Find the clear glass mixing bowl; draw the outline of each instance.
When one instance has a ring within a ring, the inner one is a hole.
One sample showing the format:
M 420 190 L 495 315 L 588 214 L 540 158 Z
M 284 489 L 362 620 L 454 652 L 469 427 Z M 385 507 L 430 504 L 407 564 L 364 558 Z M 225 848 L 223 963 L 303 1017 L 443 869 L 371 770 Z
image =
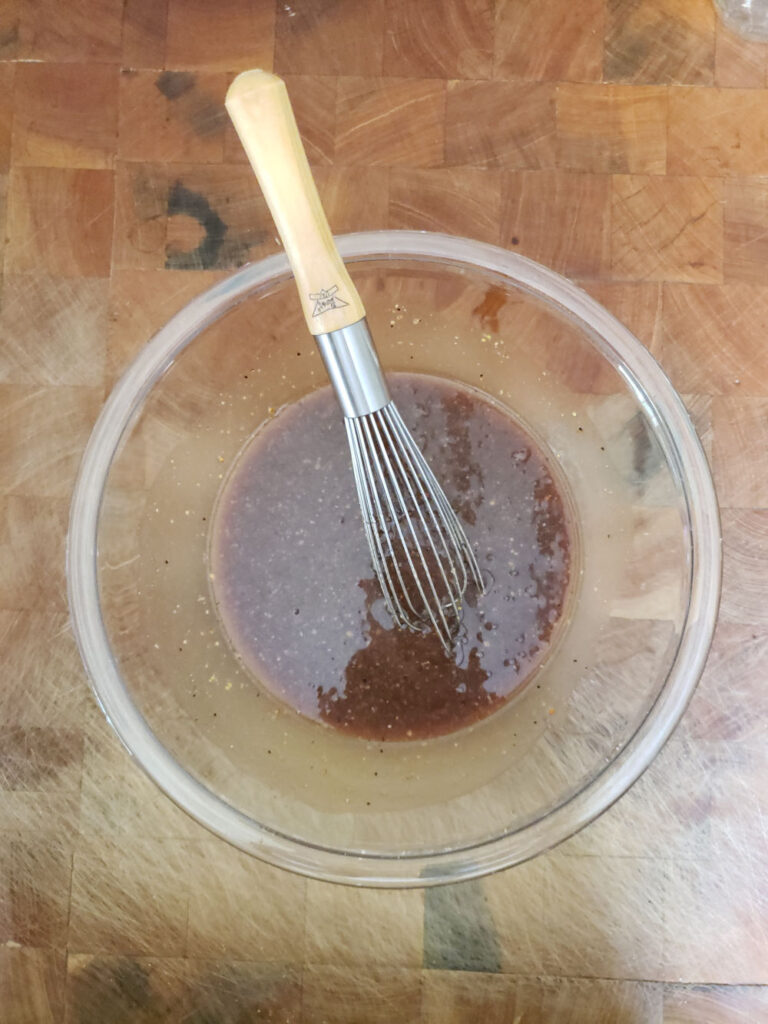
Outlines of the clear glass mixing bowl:
M 241 668 L 223 635 L 209 592 L 206 559 L 211 513 L 226 470 L 252 432 L 276 410 L 326 383 L 319 357 L 303 325 L 286 259 L 280 254 L 245 267 L 191 302 L 148 343 L 112 392 L 88 442 L 73 500 L 68 549 L 69 595 L 75 634 L 97 698 L 119 737 L 142 768 L 179 806 L 226 841 L 275 864 L 324 879 L 377 886 L 426 885 L 469 878 L 528 859 L 572 834 L 616 800 L 650 763 L 680 718 L 700 675 L 714 628 L 720 584 L 720 542 L 717 506 L 706 460 L 683 404 L 650 354 L 613 316 L 568 280 L 516 254 L 467 240 L 422 232 L 369 232 L 339 238 L 340 249 L 362 294 L 385 369 L 428 373 L 472 385 L 504 404 L 547 446 L 567 484 L 577 517 L 580 576 L 567 626 L 536 679 L 503 708 L 470 728 L 425 742 L 373 744 L 303 718 L 280 704 Z

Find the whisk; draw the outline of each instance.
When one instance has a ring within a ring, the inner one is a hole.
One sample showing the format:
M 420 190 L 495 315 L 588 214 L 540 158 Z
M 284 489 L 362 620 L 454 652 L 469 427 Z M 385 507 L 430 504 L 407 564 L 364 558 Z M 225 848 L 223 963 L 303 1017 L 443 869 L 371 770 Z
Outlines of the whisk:
M 343 412 L 364 529 L 374 569 L 390 614 L 397 626 L 417 631 L 434 630 L 447 652 L 453 647 L 460 623 L 462 598 L 470 582 L 482 593 L 483 583 L 478 564 L 462 525 L 395 406 L 382 373 L 361 300 L 336 249 L 301 142 L 284 82 L 272 73 L 254 69 L 238 75 L 228 90 L 225 104 L 258 179 L 291 264 L 308 328 L 314 337 Z

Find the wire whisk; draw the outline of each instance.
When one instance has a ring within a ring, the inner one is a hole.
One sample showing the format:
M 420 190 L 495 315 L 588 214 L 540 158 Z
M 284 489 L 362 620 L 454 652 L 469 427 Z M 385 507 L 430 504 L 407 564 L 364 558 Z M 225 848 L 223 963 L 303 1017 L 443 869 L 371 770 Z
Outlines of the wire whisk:
M 436 633 L 447 652 L 453 648 L 459 630 L 462 602 L 470 582 L 482 593 L 483 583 L 478 564 L 462 525 L 402 419 L 388 391 L 370 333 L 362 301 L 336 249 L 301 142 L 284 83 L 271 73 L 257 70 L 240 73 L 228 90 L 226 105 L 267 200 L 293 270 L 307 325 L 316 341 L 343 412 L 362 517 L 373 566 L 389 612 L 398 627 Z

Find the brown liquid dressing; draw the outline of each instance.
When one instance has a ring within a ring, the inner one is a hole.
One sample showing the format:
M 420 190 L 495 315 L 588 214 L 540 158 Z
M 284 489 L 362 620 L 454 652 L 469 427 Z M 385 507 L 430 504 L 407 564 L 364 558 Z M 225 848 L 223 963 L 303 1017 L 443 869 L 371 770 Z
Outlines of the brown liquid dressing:
M 447 656 L 435 634 L 418 634 L 394 628 L 372 573 L 358 507 L 343 423 L 334 393 L 325 387 L 280 412 L 247 444 L 222 489 L 212 530 L 211 563 L 214 594 L 223 626 L 240 658 L 270 692 L 303 714 L 353 734 L 378 741 L 417 739 L 448 733 L 489 715 L 519 689 L 544 658 L 564 609 L 570 574 L 571 544 L 565 504 L 546 459 L 528 435 L 498 407 L 468 388 L 427 376 L 395 373 L 388 378 L 395 402 L 467 530 L 489 588 L 480 598 L 470 588 L 465 597 L 460 644 Z

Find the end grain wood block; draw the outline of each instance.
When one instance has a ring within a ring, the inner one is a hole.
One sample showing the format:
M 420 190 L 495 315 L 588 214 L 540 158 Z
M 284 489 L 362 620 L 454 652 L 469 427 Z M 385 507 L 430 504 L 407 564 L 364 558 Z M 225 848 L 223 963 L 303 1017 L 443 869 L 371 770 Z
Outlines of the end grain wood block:
M 35 841 L 1 836 L 0 841 L 0 942 L 17 943 L 24 946 L 61 949 L 66 946 L 69 893 L 72 853 L 67 843 L 39 838 Z
M 555 164 L 555 86 L 549 83 L 493 82 L 454 82 L 448 82 L 446 99 L 445 162 L 447 166 L 461 165 L 516 170 L 552 168 Z
M 194 960 L 178 957 L 156 957 L 80 955 L 68 955 L 67 1022 L 114 1022 L 131 1020 L 139 1012 L 141 1020 L 179 1024 L 183 1021 L 215 1021 L 219 1024 L 263 1020 L 279 1024 L 292 1024 L 301 1018 L 301 971 L 296 965 L 242 961 Z
M 13 160 L 16 165 L 86 168 L 108 168 L 113 167 L 117 143 L 118 86 L 119 73 L 117 68 L 108 64 L 40 63 L 22 63 L 17 68 L 14 129 L 13 134 Z
M 633 176 L 615 175 L 612 180 L 611 269 L 614 278 L 650 280 L 673 280 L 695 282 L 722 282 L 723 249 L 722 181 L 714 178 Z
M 722 513 L 723 553 L 723 587 L 720 609 L 720 621 L 751 626 L 764 630 L 768 628 L 768 603 L 765 598 L 765 582 L 768 577 L 768 510 L 726 510 Z
M 429 970 L 424 972 L 422 986 L 422 1024 L 465 1024 L 470 1020 L 482 1020 L 484 1024 L 507 1024 L 511 1021 L 522 1020 L 518 1013 L 517 992 L 519 978 L 510 975 L 460 970 Z
M 424 894 L 417 889 L 385 892 L 348 887 L 341 890 L 336 886 L 310 879 L 307 883 L 305 958 L 310 963 L 331 963 L 337 965 L 358 965 L 371 964 L 394 967 L 421 967 L 423 954 Z
M 44 270 L 52 274 L 67 277 L 105 277 L 109 276 L 113 226 L 114 178 L 112 171 L 72 169 L 19 167 L 12 169 L 9 184 L 7 226 L 8 240 L 6 251 L 5 270 L 11 273 Z
M 168 189 L 168 168 L 164 165 L 125 163 L 118 162 L 115 175 L 115 205 L 113 259 L 114 268 L 160 269 L 164 266 L 167 229 Z
M 388 226 L 388 205 L 390 190 L 390 170 L 384 167 L 357 168 L 324 166 L 313 169 L 319 194 L 333 234 L 384 228 Z
M 124 71 L 120 77 L 120 116 L 119 153 L 120 159 L 136 161 L 220 163 L 223 159 L 225 127 L 228 121 L 224 104 L 229 78 L 225 74 L 182 71 Z
M 21 9 L 19 57 L 29 60 L 119 64 L 121 58 L 121 35 L 123 8 L 123 0 L 69 0 L 65 5 L 56 0 L 36 0 L 23 4 Z
M 106 338 L 106 382 L 111 385 L 126 368 L 142 347 L 167 321 L 187 303 L 221 279 L 223 271 L 203 271 L 145 270 L 132 268 L 113 270 L 109 295 L 109 323 Z
M 768 988 L 753 985 L 739 986 L 695 985 L 668 985 L 664 987 L 663 1004 L 663 1019 L 666 1024 L 702 1024 L 705 1020 L 709 1024 L 747 1024 L 768 1019 Z
M 122 31 L 122 67 L 133 68 L 163 68 L 165 63 L 165 43 L 168 9 L 168 0 L 125 0 Z
M 256 67 L 271 71 L 274 43 L 275 21 L 275 6 L 262 0 L 218 0 L 214 5 L 206 0 L 168 0 L 166 51 L 166 66 L 170 68 L 240 71 Z
M 276 73 L 332 75 L 380 75 L 382 71 L 385 17 L 385 0 L 336 0 L 331 5 L 325 0 L 302 0 L 301 3 L 278 3 L 275 33 L 275 49 L 274 66 Z
M 301 1012 L 302 996 L 302 971 L 297 950 L 293 963 L 262 963 L 250 961 L 203 960 L 185 961 L 187 967 L 185 996 L 180 1021 L 186 1016 L 190 1022 L 202 1013 L 202 1020 L 219 1021 L 224 1024 L 248 1021 L 268 1021 L 277 1024 L 296 1024 L 299 1020 L 306 1021 Z
M 548 1024 L 560 1021 L 570 1021 L 574 1024 L 615 1024 L 635 1021 L 644 1024 L 662 1024 L 661 1008 L 662 986 L 651 983 L 585 978 L 553 978 L 518 978 L 516 1007 L 519 1019 L 527 1024 Z
M 607 21 L 605 37 L 604 80 L 640 84 L 675 84 L 712 85 L 714 80 L 715 36 L 716 15 L 712 3 L 691 3 L 686 0 L 607 0 Z
M 105 344 L 107 324 L 108 282 L 105 278 L 55 278 L 45 272 L 6 276 L 4 301 L 0 307 L 0 383 L 100 387 L 104 384 Z
M 632 173 L 665 174 L 667 158 L 667 89 L 662 87 L 560 84 L 557 90 L 557 165 L 563 169 L 599 173 Z
M 51 722 L 64 729 L 82 728 L 86 703 L 92 704 L 85 682 L 82 663 L 73 637 L 68 615 L 62 612 L 12 611 L 0 611 L 0 644 L 4 653 L 4 681 L 0 704 L 0 713 L 4 722 L 13 722 L 22 726 L 49 726 Z
M 44 498 L 33 496 L 12 495 L 0 498 L 0 560 L 5 568 L 0 580 L 0 608 L 9 609 L 62 611 L 66 609 L 66 584 L 64 568 L 65 541 L 69 511 L 69 500 Z
M 544 920 L 545 903 L 549 889 L 551 869 L 547 858 L 538 858 L 515 867 L 515 871 L 506 871 L 483 879 L 481 885 L 485 900 L 484 906 L 489 912 L 503 971 L 510 974 L 543 974 L 548 937 Z
M 395 0 L 387 4 L 384 41 L 383 75 L 395 76 L 433 77 L 447 79 L 487 79 L 493 75 L 494 9 L 492 0 L 440 0 L 436 3 L 414 3 L 410 0 Z
M 552 171 L 523 171 L 502 175 L 501 243 L 562 273 L 587 278 L 605 276 L 609 263 L 610 178 L 603 176 Z
M 708 176 L 739 174 L 768 174 L 768 90 L 680 88 L 669 90 L 669 139 L 668 166 L 670 174 Z
M 768 48 L 762 42 L 751 42 L 731 31 L 718 19 L 716 30 L 715 69 L 715 84 L 722 87 L 762 88 L 768 85 Z
M 184 270 L 212 270 L 236 267 L 277 249 L 276 232 L 264 198 L 260 191 L 250 165 L 230 164 L 180 164 L 168 166 L 167 224 L 164 265 L 167 269 Z
M 11 159 L 12 131 L 14 117 L 18 118 L 18 106 L 15 91 L 16 65 L 11 63 L 1 63 L 0 68 L 0 172 L 7 172 Z M 0 33 L 0 56 L 2 53 L 2 37 Z
M 662 926 L 664 918 L 664 862 L 642 857 L 606 856 L 596 857 L 573 857 L 559 854 L 548 858 L 549 875 L 544 908 L 544 928 L 548 938 L 544 954 L 544 974 L 589 977 L 599 977 L 608 969 L 622 979 L 640 980 L 658 977 L 662 962 Z
M 0 728 L 0 790 L 36 793 L 79 794 L 83 754 L 83 736 L 81 728 L 61 729 L 49 726 L 31 726 L 5 725 Z
M 5 0 L 0 7 L 0 60 L 10 62 L 18 58 L 21 48 L 21 20 L 24 0 Z
M 194 1011 L 185 999 L 188 992 L 187 980 L 190 964 L 183 958 L 74 954 L 67 955 L 66 1022 L 108 1021 L 147 1020 L 177 1022 L 189 1014 L 194 1018 Z M 205 1009 L 198 1006 L 202 1019 Z
M 573 1024 L 615 1024 L 619 1021 L 636 1021 L 645 1024 L 662 1024 L 662 985 L 629 981 L 606 981 L 589 978 L 529 978 L 500 974 L 481 974 L 470 971 L 425 971 L 423 983 L 423 1024 L 465 1024 L 470 1020 L 480 1020 L 485 1024 L 509 1024 L 512 1020 L 531 1024 L 552 1024 L 559 1021 L 569 1021 Z
M 389 222 L 391 227 L 445 232 L 498 244 L 501 201 L 501 176 L 499 171 L 470 168 L 442 168 L 423 170 L 404 168 L 392 168 L 390 182 Z
M 768 351 L 765 341 L 768 331 L 768 290 L 765 286 L 742 283 L 719 285 L 697 285 L 668 283 L 663 286 L 663 323 L 661 345 L 658 356 L 676 388 L 712 395 L 754 395 L 768 397 Z
M 731 396 L 714 397 L 712 405 L 713 427 L 713 471 L 720 504 L 722 508 L 768 508 L 768 477 L 764 470 L 764 460 L 768 447 L 768 397 Z
M 754 871 L 757 891 L 763 893 L 768 876 L 762 857 L 753 855 L 762 849 L 765 839 L 764 823 L 768 813 L 768 787 L 764 784 L 768 774 L 768 749 L 762 739 L 758 738 L 755 742 L 743 741 L 736 745 L 731 744 L 699 743 L 697 746 L 711 762 L 721 761 L 711 779 L 709 819 L 711 834 L 708 845 L 713 856 L 723 858 L 742 857 L 747 850 L 747 859 L 755 859 Z M 753 708 L 748 704 L 753 715 L 759 707 Z M 718 752 L 714 757 L 709 753 L 713 749 Z
M 337 95 L 335 159 L 337 163 L 349 165 L 383 165 L 436 166 L 443 164 L 445 119 L 445 83 L 429 80 L 399 79 L 339 78 Z
M 71 493 L 84 447 L 103 401 L 103 388 L 65 387 L 28 387 L 16 385 L 0 385 L 0 478 L 5 493 L 67 498 Z
M 41 1024 L 58 1024 L 62 1021 L 65 1007 L 66 953 L 60 950 L 47 950 L 32 948 L 10 948 L 0 947 L 0 990 L 3 994 L 3 1012 L 7 1021 Z
M 357 967 L 352 968 L 325 964 L 319 965 L 308 964 L 303 970 L 302 1019 L 307 1024 L 320 1024 L 331 1021 L 336 1024 L 391 1024 L 396 1021 L 400 1024 L 422 1024 L 421 1005 L 422 972 L 414 968 L 396 968 L 377 965 L 363 968 Z
M 720 622 L 717 627 L 706 667 L 689 706 L 680 724 L 679 731 L 683 737 L 699 741 L 722 742 L 733 750 L 741 749 L 744 743 L 757 748 L 764 743 L 764 724 L 768 715 L 768 689 L 765 685 L 765 666 L 768 662 L 768 632 L 749 626 Z M 750 709 L 750 715 L 742 714 L 745 707 Z
M 310 165 L 329 165 L 333 163 L 335 142 L 337 80 L 334 76 L 296 75 L 285 75 L 284 79 L 296 120 L 298 128 Z M 225 131 L 224 158 L 226 162 L 248 164 L 248 158 L 231 121 L 226 117 Z
M 724 183 L 725 206 L 724 211 L 724 273 L 726 280 L 751 282 L 755 284 L 766 284 L 766 268 L 768 264 L 768 178 L 729 178 Z
M 603 30 L 605 13 L 604 0 L 584 0 L 576 5 L 569 0 L 541 0 L 537 3 L 520 3 L 515 0 L 500 0 L 496 5 L 495 45 L 495 77 L 536 81 L 600 81 L 602 73 Z
M 74 854 L 68 944 L 70 953 L 111 953 L 180 956 L 185 953 L 189 887 L 186 852 L 183 841 L 135 839 L 128 845 L 98 837 L 90 841 L 82 840 Z
M 303 947 L 305 919 L 306 880 L 292 873 L 274 868 L 216 839 L 183 844 L 184 873 L 189 892 L 189 908 L 187 934 L 187 950 L 190 957 L 208 957 L 257 960 L 288 961 L 299 955 Z M 243 913 L 243 893 L 248 893 L 248 913 Z
M 666 901 L 676 912 L 668 916 L 663 925 L 664 953 L 663 977 L 671 981 L 695 982 L 704 977 L 726 984 L 768 984 L 768 931 L 766 927 L 765 884 L 765 861 L 756 857 L 720 856 L 705 860 L 674 860 L 666 862 Z

